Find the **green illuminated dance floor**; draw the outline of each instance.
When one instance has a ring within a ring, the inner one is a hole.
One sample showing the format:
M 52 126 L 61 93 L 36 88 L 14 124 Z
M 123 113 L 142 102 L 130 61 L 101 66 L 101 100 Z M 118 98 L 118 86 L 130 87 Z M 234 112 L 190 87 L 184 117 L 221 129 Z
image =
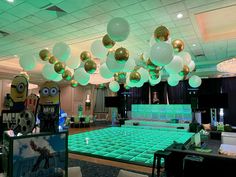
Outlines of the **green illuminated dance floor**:
M 150 166 L 153 162 L 154 152 L 158 150 L 163 150 L 173 143 L 173 141 L 180 143 L 184 143 L 192 137 L 193 133 L 185 132 L 187 131 L 164 129 L 149 129 L 134 127 L 113 127 L 109 128 L 101 129 L 88 132 L 81 133 L 69 136 L 68 144 L 69 152 L 73 153 L 84 154 L 91 156 L 99 157 L 112 160 L 121 161 L 129 163 L 140 164 L 147 166 Z M 86 144 L 86 139 L 89 141 Z

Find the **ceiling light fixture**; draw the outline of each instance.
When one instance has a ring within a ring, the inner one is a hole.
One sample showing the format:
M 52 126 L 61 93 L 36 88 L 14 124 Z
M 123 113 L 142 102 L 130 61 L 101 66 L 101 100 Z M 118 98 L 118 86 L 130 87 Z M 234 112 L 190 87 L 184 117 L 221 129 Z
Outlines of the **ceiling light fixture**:
M 197 44 L 192 44 L 193 47 L 197 46 L 195 45 Z
M 234 73 L 236 73 L 236 58 L 234 58 L 227 60 L 223 61 L 218 64 L 217 65 L 217 70 L 221 72 Z
M 7 2 L 12 3 L 14 3 L 14 0 L 7 0 Z
M 178 20 L 179 19 L 183 18 L 183 14 L 182 13 L 178 13 L 177 16 Z

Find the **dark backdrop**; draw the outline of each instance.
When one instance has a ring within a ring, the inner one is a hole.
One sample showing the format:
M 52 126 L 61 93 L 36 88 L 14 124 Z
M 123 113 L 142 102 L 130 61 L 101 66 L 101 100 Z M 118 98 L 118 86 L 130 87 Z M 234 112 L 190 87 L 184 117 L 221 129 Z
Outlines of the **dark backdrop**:
M 131 104 L 149 104 L 149 91 L 151 96 L 150 100 L 152 104 L 153 92 L 157 92 L 160 104 L 166 104 L 169 102 L 171 104 L 191 104 L 193 111 L 202 111 L 202 123 L 210 123 L 210 108 L 203 108 L 199 107 L 198 102 L 199 95 L 209 94 L 213 95 L 217 95 L 223 93 L 227 93 L 228 97 L 228 107 L 224 109 L 224 123 L 236 126 L 236 77 L 232 77 L 230 78 L 222 78 L 206 79 L 202 79 L 202 83 L 200 87 L 196 89 L 190 87 L 187 80 L 185 81 L 180 81 L 178 85 L 174 87 L 169 86 L 166 82 L 162 82 L 154 86 L 149 85 L 149 83 L 145 83 L 142 88 L 133 88 L 126 90 L 121 84 L 121 88 L 117 95 L 124 97 L 122 106 L 118 110 L 122 117 L 126 116 L 124 112 L 131 110 Z M 168 101 L 167 99 L 168 94 Z M 218 111 L 219 114 L 219 108 Z

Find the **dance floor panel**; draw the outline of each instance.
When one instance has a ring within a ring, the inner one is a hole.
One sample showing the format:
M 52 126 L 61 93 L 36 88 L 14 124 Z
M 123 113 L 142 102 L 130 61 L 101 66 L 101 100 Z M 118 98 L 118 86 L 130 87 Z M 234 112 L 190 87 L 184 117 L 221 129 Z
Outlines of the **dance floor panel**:
M 147 166 L 151 166 L 153 162 L 154 152 L 158 150 L 163 150 L 165 149 L 174 142 L 181 143 L 186 143 L 194 134 L 182 130 L 172 129 L 151 129 L 135 127 L 111 127 L 87 132 L 71 135 L 69 136 L 68 141 L 68 148 L 70 153 L 84 154 L 85 155 L 119 161 Z

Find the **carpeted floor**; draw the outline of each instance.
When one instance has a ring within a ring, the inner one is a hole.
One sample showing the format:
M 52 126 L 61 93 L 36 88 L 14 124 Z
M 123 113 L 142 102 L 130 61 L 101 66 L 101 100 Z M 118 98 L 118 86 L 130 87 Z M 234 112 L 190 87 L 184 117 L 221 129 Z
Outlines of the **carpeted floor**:
M 68 167 L 80 166 L 81 168 L 82 173 L 83 177 L 117 177 L 117 176 L 119 172 L 120 168 L 98 164 L 93 163 L 79 160 L 73 159 L 69 159 Z M 150 177 L 151 177 L 151 174 L 147 174 L 138 172 L 138 173 L 148 175 Z

